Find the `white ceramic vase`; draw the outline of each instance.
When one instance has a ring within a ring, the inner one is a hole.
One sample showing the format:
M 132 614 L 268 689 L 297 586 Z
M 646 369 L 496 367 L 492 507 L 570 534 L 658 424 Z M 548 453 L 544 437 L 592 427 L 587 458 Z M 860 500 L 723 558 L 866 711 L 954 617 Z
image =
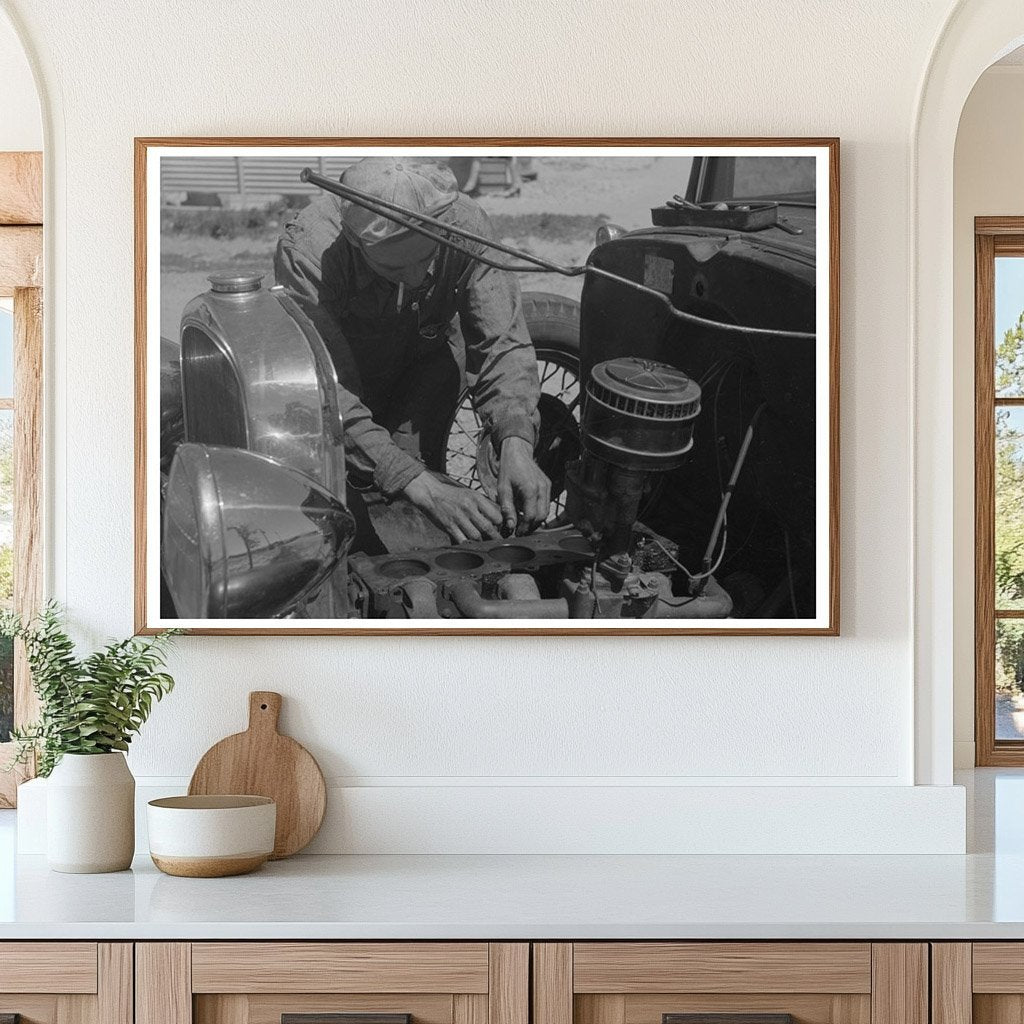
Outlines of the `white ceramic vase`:
M 73 873 L 98 873 L 124 870 L 130 867 L 134 852 L 135 830 L 134 817 L 135 781 L 121 752 L 87 755 L 65 754 L 47 780 L 47 859 L 49 867 L 55 871 Z

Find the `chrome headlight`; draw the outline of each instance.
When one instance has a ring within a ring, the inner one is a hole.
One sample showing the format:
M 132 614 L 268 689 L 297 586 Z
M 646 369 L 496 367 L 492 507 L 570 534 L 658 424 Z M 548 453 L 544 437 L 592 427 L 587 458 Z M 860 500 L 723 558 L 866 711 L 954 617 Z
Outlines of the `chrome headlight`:
M 627 233 L 625 228 L 613 223 L 606 223 L 597 228 L 595 235 L 595 245 L 601 245 L 613 240 Z
M 162 569 L 179 617 L 187 619 L 228 618 L 270 618 L 281 614 L 324 582 L 347 551 L 355 532 L 354 519 L 344 504 L 308 476 L 268 458 L 243 449 L 211 445 L 183 444 L 177 450 L 170 472 L 163 517 Z

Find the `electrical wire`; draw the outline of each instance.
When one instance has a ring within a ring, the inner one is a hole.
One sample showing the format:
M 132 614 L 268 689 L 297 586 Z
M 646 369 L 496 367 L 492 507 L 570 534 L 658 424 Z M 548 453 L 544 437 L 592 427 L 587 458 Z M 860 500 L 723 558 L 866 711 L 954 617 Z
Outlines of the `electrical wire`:
M 703 390 L 709 383 L 721 371 L 735 361 L 723 358 L 719 358 L 712 363 L 706 370 L 702 377 L 698 381 Z
M 738 556 L 745 550 L 754 536 L 761 519 L 762 513 L 762 509 L 759 505 L 754 514 L 753 521 L 742 543 L 737 547 L 733 548 L 727 560 L 727 564 L 733 564 Z
M 686 574 L 691 582 L 705 580 L 713 575 L 723 561 L 727 545 L 728 532 L 727 509 L 752 441 L 758 420 L 767 407 L 767 403 L 762 403 L 755 412 L 748 426 L 728 484 L 721 489 L 721 503 L 704 558 L 705 571 L 699 574 L 694 574 L 673 555 L 658 538 L 653 538 L 654 542 L 673 563 Z M 712 554 L 720 531 L 721 535 L 718 554 L 712 565 Z
M 727 528 L 723 528 L 719 554 L 713 566 L 705 572 L 698 574 L 694 574 L 673 555 L 658 538 L 651 538 L 654 542 L 677 568 L 681 570 L 691 581 L 698 581 L 710 578 L 719 567 L 723 559 L 726 550 L 728 533 Z

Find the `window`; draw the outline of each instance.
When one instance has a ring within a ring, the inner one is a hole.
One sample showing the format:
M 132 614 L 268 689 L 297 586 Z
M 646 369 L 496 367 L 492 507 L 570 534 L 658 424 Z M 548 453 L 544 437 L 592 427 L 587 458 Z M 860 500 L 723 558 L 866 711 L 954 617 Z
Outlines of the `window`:
M 40 607 L 42 588 L 41 520 L 42 304 L 42 162 L 40 153 L 0 153 L 0 607 L 11 607 L 29 617 Z M 15 753 L 9 741 L 11 728 L 36 718 L 36 707 L 22 649 L 0 640 L 0 766 L 5 766 Z M 17 781 L 26 773 L 0 772 L 0 808 L 15 803 Z
M 808 193 L 813 197 L 816 186 L 816 162 L 805 157 L 759 157 L 755 158 L 740 158 L 736 159 L 733 194 L 739 197 L 751 197 L 773 195 L 789 195 L 797 193 Z
M 975 439 L 976 485 L 976 758 L 978 765 L 1024 765 L 1024 218 L 978 218 L 976 222 L 976 409 Z
M 14 424 L 13 371 L 14 319 L 13 301 L 0 299 L 0 608 L 10 608 L 13 604 L 14 486 Z M 7 742 L 14 724 L 14 649 L 11 641 L 0 637 L 0 743 Z

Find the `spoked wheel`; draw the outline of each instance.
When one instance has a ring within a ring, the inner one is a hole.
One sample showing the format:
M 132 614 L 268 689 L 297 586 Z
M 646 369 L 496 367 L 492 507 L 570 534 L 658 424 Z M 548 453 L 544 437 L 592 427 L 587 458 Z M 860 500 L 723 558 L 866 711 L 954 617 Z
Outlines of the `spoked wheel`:
M 580 453 L 579 427 L 580 409 L 579 302 L 554 294 L 533 292 L 523 294 L 524 313 L 536 352 L 541 391 L 538 407 L 540 426 L 535 455 L 538 465 L 551 481 L 551 517 L 559 514 L 566 508 L 565 474 L 568 463 L 578 458 Z M 477 463 L 482 426 L 472 402 L 471 392 L 466 391 L 460 398 L 449 429 L 446 450 L 446 473 L 455 480 L 475 489 L 483 488 Z

